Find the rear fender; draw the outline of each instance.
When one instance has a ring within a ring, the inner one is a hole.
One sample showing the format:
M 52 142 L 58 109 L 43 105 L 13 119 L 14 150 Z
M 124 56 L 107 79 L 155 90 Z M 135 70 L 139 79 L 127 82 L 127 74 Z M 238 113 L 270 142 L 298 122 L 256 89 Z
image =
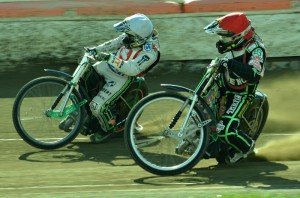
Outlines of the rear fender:
M 261 91 L 260 90 L 256 90 L 255 97 L 255 99 L 253 100 L 260 101 L 261 105 L 262 104 L 267 101 L 267 95 Z
M 262 107 L 266 102 L 266 105 L 268 105 L 268 101 L 267 96 L 266 94 L 259 90 L 256 90 L 255 95 L 255 96 L 251 105 L 249 105 L 253 107 L 254 106 L 260 108 L 258 109 L 262 108 Z

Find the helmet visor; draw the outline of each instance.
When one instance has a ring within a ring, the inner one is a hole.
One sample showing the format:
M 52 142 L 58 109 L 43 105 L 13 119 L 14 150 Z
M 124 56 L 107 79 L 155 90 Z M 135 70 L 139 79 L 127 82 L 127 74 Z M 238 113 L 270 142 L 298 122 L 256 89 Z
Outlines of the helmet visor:
M 216 20 L 215 20 L 204 28 L 205 32 L 211 34 L 216 34 L 222 36 L 230 37 L 234 35 L 235 34 L 227 30 L 222 29 L 220 26 L 218 21 Z
M 115 31 L 120 32 L 126 33 L 131 31 L 131 30 L 128 24 L 127 20 L 125 20 L 115 24 L 114 25 Z

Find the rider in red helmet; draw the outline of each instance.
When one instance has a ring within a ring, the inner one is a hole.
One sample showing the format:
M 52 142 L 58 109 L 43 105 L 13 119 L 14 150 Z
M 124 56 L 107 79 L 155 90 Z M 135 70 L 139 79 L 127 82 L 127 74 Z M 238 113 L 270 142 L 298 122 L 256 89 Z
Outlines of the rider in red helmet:
M 251 25 L 251 22 L 244 13 L 236 12 L 225 15 L 215 20 L 204 28 L 205 32 L 218 35 L 220 39 L 215 43 L 219 53 L 225 54 L 225 57 L 221 59 L 216 59 L 211 62 L 211 66 L 219 66 L 221 71 L 217 78 L 217 82 L 221 92 L 221 98 L 226 98 L 220 121 L 217 128 L 219 135 L 230 147 L 229 153 L 225 162 L 231 164 L 240 161 L 253 151 L 255 143 L 248 135 L 238 130 L 241 117 L 251 103 L 254 97 L 256 89 L 260 80 L 264 74 L 264 65 L 266 57 L 266 51 L 262 39 L 255 33 L 254 29 Z

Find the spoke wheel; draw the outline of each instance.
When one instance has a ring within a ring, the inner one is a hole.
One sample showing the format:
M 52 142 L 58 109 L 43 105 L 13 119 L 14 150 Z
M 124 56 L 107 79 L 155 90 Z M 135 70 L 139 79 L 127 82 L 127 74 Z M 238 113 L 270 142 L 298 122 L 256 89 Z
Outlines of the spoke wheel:
M 146 170 L 154 174 L 161 175 L 174 175 L 182 173 L 190 169 L 199 162 L 203 155 L 207 146 L 208 138 L 208 131 L 206 127 L 197 127 L 203 121 L 203 116 L 197 108 L 192 111 L 192 116 L 190 117 L 186 128 L 180 132 L 180 129 L 188 109 L 189 109 L 189 105 L 184 109 L 182 114 L 173 128 L 169 129 L 169 125 L 178 111 L 186 101 L 186 97 L 173 93 L 160 92 L 160 93 L 153 94 L 143 99 L 134 107 L 130 113 L 126 123 L 125 134 L 125 142 L 131 154 L 136 163 Z M 137 124 L 141 127 L 137 131 Z
M 49 110 L 54 103 L 58 96 L 65 87 L 67 82 L 61 79 L 54 77 L 42 77 L 31 81 L 22 87 L 16 97 L 13 107 L 13 123 L 18 133 L 22 138 L 25 141 L 29 144 L 37 148 L 44 149 L 56 149 L 64 146 L 72 141 L 78 135 L 83 118 L 83 108 L 78 108 L 74 114 L 76 114 L 74 123 L 70 127 L 70 131 L 66 132 L 60 129 L 59 124 L 65 119 L 54 118 L 56 117 L 49 114 Z M 76 90 L 74 90 L 67 104 L 69 106 L 76 104 L 81 101 L 80 96 Z M 58 111 L 65 97 L 63 97 L 57 105 L 54 111 Z

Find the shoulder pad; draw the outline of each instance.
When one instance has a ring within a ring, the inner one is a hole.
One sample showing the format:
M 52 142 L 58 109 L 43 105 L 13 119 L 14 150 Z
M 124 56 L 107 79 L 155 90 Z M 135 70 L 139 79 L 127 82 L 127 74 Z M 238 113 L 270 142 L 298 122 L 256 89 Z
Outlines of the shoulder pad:
M 265 49 L 263 44 L 259 42 L 255 41 L 257 42 L 255 42 L 248 46 L 246 50 L 247 50 L 248 53 L 250 53 L 255 49 L 259 47 L 263 49 Z

